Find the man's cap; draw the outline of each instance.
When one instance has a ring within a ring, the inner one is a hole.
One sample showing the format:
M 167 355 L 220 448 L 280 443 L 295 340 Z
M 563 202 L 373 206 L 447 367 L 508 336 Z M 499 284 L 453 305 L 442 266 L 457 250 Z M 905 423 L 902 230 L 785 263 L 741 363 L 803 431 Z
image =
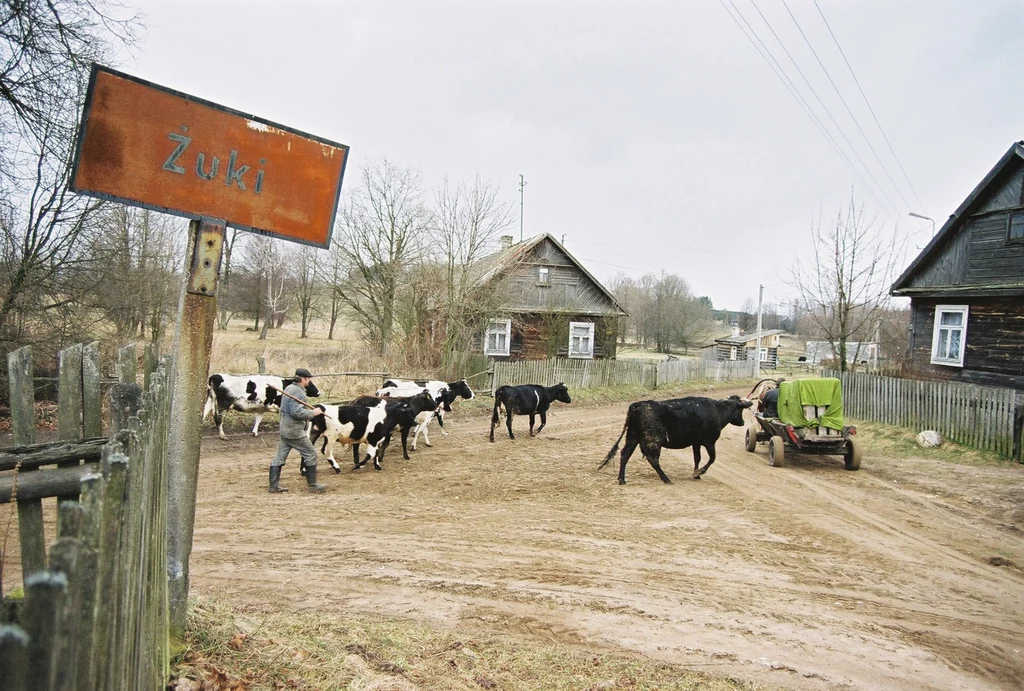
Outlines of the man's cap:
M 313 375 L 308 369 L 299 367 L 295 371 L 295 378 L 312 378 Z

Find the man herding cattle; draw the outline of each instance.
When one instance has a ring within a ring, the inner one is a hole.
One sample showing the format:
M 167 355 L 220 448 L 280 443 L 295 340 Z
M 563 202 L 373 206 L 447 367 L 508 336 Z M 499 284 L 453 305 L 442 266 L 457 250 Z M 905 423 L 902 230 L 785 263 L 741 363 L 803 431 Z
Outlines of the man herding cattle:
M 317 482 L 317 461 L 318 455 L 306 431 L 306 422 L 323 415 L 323 411 L 312 407 L 307 403 L 306 390 L 311 383 L 313 374 L 307 369 L 299 368 L 295 370 L 295 380 L 285 389 L 280 406 L 280 441 L 278 450 L 270 465 L 269 476 L 269 493 L 287 492 L 280 485 L 281 472 L 291 449 L 296 449 L 301 456 L 309 491 L 316 493 L 325 491 L 328 486 Z

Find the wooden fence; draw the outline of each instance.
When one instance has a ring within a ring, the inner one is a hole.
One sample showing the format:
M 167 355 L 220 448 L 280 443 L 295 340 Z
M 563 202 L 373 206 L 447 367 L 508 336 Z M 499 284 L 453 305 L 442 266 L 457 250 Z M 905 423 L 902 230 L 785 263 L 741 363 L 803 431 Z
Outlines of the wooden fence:
M 1024 410 L 1024 396 L 1014 390 L 951 382 L 913 380 L 859 373 L 824 371 L 823 376 L 837 377 L 842 381 L 845 412 L 852 417 L 920 430 L 931 429 L 950 439 L 967 446 L 992 451 L 1021 462 L 1024 439 L 1021 427 Z
M 59 365 L 58 444 L 35 444 L 31 353 L 26 347 L 8 356 L 15 446 L 0 454 L 0 503 L 18 502 L 24 595 L 13 622 L 0 623 L 0 688 L 13 690 L 164 689 L 169 672 L 166 515 L 167 449 L 169 406 L 168 363 L 158 368 L 154 358 L 146 357 L 146 391 L 136 384 L 135 346 L 128 346 L 119 353 L 119 382 L 110 391 L 112 442 L 100 437 L 99 348 L 94 343 L 61 351 Z M 57 536 L 46 553 L 43 534 L 43 499 L 57 497 Z
M 621 385 L 636 385 L 653 389 L 670 383 L 697 380 L 725 381 L 751 378 L 751 364 L 739 362 L 707 362 L 699 360 L 679 360 L 658 362 L 647 360 L 595 360 L 554 358 L 555 359 L 493 363 L 491 393 L 501 386 L 534 383 L 548 386 L 563 382 L 571 389 L 605 387 Z

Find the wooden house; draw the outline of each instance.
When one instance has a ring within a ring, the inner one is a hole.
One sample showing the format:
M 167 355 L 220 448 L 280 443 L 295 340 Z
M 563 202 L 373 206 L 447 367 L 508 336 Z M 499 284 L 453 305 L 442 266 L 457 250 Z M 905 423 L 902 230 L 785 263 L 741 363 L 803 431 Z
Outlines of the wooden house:
M 715 339 L 713 343 L 702 348 L 702 359 L 710 361 L 742 361 L 753 359 L 757 341 L 757 333 L 742 334 L 737 326 L 731 335 Z M 761 345 L 759 354 L 760 366 L 765 369 L 776 369 L 778 362 L 778 352 L 782 330 L 763 330 L 761 336 Z
M 890 289 L 893 295 L 911 298 L 911 321 L 908 355 L 910 370 L 918 377 L 1024 389 L 1024 141 L 1013 145 L 950 217 Z
M 479 283 L 486 284 L 500 282 L 503 295 L 501 306 L 489 321 L 481 338 L 480 347 L 486 356 L 503 360 L 530 360 L 558 357 L 590 359 L 614 358 L 616 350 L 617 320 L 627 315 L 610 292 L 550 234 L 543 234 L 513 245 L 511 236 L 503 236 L 503 249 L 481 261 Z

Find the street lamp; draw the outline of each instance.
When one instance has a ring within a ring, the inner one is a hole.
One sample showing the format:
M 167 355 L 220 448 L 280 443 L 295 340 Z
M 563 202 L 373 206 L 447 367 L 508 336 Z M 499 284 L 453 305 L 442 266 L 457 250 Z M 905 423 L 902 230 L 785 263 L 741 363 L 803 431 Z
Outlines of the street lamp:
M 935 221 L 929 217 L 913 212 L 909 212 L 909 216 L 922 219 L 931 221 L 932 225 L 933 233 L 933 237 L 935 234 Z

